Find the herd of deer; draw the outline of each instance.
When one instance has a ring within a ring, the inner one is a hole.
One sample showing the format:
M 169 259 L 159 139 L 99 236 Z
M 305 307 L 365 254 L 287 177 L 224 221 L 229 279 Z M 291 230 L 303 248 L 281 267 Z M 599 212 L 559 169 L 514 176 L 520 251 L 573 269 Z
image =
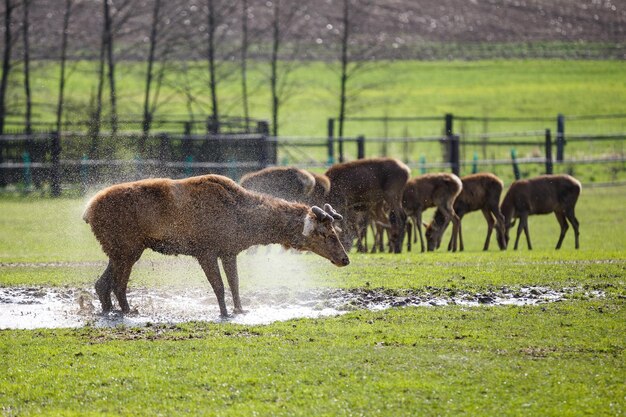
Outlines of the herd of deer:
M 427 208 L 436 207 L 434 218 L 425 231 L 428 251 L 437 249 L 447 226 L 452 223 L 453 231 L 448 250 L 463 250 L 461 219 L 466 213 L 481 210 L 489 226 L 483 249 L 487 251 L 494 227 L 500 249 L 506 249 L 514 219 L 519 218 L 515 249 L 524 230 L 529 250 L 528 215 L 554 212 L 562 229 L 556 248 L 560 248 L 570 221 L 575 233 L 575 247 L 579 248 L 579 231 L 574 208 L 582 187 L 577 180 L 568 175 L 546 175 L 514 182 L 500 204 L 503 182 L 494 175 L 486 173 L 469 175 L 461 178 L 449 173 L 426 174 L 410 179 L 410 169 L 400 161 L 390 158 L 375 158 L 335 164 L 322 175 L 293 167 L 271 167 L 245 175 L 238 184 L 222 175 L 207 175 L 178 180 L 150 179 L 115 185 L 100 191 L 89 201 L 83 215 L 109 259 L 107 268 L 96 283 L 96 291 L 105 314 L 113 308 L 111 294 L 115 294 L 123 314 L 131 311 L 126 296 L 127 286 L 132 267 L 147 248 L 166 254 L 193 256 L 198 260 L 217 297 L 221 315 L 227 316 L 223 284 L 218 263 L 220 259 L 233 297 L 234 313 L 243 312 L 238 289 L 237 254 L 251 246 L 277 243 L 289 248 L 313 252 L 329 260 L 336 266 L 349 265 L 348 252 L 356 239 L 358 251 L 367 251 L 367 233 L 370 226 L 374 232 L 375 240 L 372 251 L 383 250 L 383 235 L 387 233 L 390 251 L 400 253 L 406 234 L 410 251 L 412 233 L 415 228 L 414 242 L 419 235 L 421 250 L 425 250 L 421 216 Z
M 410 169 L 400 161 L 390 158 L 375 158 L 335 164 L 323 176 L 292 167 L 271 167 L 245 175 L 239 182 L 244 188 L 290 200 L 319 205 L 328 202 L 345 216 L 340 226 L 342 242 L 348 250 L 356 239 L 357 251 L 367 252 L 367 229 L 371 226 L 375 240 L 372 251 L 383 250 L 383 236 L 385 230 L 389 237 L 389 251 L 400 253 L 405 234 L 409 234 L 407 248 L 411 251 L 411 235 L 414 230 L 413 244 L 419 238 L 422 252 L 436 250 L 448 225 L 452 223 L 453 231 L 447 250 L 464 250 L 461 221 L 466 213 L 481 210 L 487 222 L 487 234 L 483 249 L 488 250 L 494 227 L 499 248 L 506 249 L 509 240 L 508 231 L 514 224 L 514 219 L 519 218 L 515 249 L 517 249 L 521 232 L 525 232 L 529 249 L 532 249 L 528 229 L 528 215 L 554 212 L 561 227 L 561 234 L 556 248 L 559 249 L 570 222 L 575 230 L 575 247 L 578 248 L 578 222 L 575 216 L 575 205 L 581 190 L 581 183 L 569 175 L 546 175 L 514 182 L 500 205 L 503 183 L 496 175 L 489 173 L 470 174 L 461 178 L 449 173 L 432 173 L 410 178 Z M 424 211 L 432 207 L 437 208 L 433 220 L 422 230 L 422 216 Z

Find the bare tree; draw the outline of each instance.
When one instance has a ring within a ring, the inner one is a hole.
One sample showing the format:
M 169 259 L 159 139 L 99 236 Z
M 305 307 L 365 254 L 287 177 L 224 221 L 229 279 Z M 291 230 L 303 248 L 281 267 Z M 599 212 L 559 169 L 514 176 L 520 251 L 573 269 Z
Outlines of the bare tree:
M 113 52 L 112 18 L 109 3 L 110 0 L 103 0 L 104 8 L 104 41 L 108 65 L 108 74 L 110 98 L 110 112 L 111 130 L 114 135 L 117 131 L 117 100 L 115 82 L 115 64 Z
M 153 79 L 153 69 L 157 44 L 157 39 L 159 16 L 161 4 L 161 0 L 155 0 L 154 4 L 151 28 L 149 42 L 149 50 L 147 64 L 145 93 L 143 109 L 142 134 L 143 133 L 139 148 L 140 155 L 144 152 L 145 140 L 150 130 L 152 119 L 152 113 L 150 110 L 150 96 Z
M 287 59 L 281 59 L 281 55 L 284 45 L 284 40 L 295 32 L 301 22 L 298 17 L 303 14 L 307 7 L 299 2 L 288 2 L 284 9 L 281 6 L 281 0 L 274 0 L 270 5 L 272 6 L 271 29 L 271 33 L 272 47 L 270 57 L 270 73 L 269 77 L 271 92 L 272 136 L 278 136 L 279 128 L 279 115 L 280 107 L 287 98 L 291 85 L 289 78 L 289 74 L 295 69 L 296 60 L 294 58 L 298 55 L 300 43 L 299 40 L 293 37 L 289 52 L 291 56 Z
M 62 34 L 60 60 L 60 68 L 59 91 L 56 115 L 56 130 L 60 133 L 62 129 L 62 121 L 64 101 L 66 74 L 67 52 L 69 23 L 72 10 L 73 0 L 66 0 L 63 17 Z
M 216 66 L 215 40 L 216 30 L 216 14 L 214 0 L 208 0 L 208 25 L 207 29 L 208 33 L 207 56 L 209 69 L 209 75 L 210 79 L 209 83 L 211 99 L 212 133 L 218 133 L 219 129 L 219 112 L 218 108 Z
M 31 0 L 23 0 L 22 8 L 23 8 L 22 36 L 23 40 L 23 55 L 24 63 L 23 67 L 25 99 L 25 134 L 32 134 L 32 103 L 30 79 L 30 55 L 29 32 L 30 26 L 29 15 Z
M 105 58 L 105 52 L 107 39 L 105 26 L 103 25 L 102 35 L 100 42 L 98 66 L 98 80 L 96 96 L 92 97 L 92 101 L 91 105 L 92 109 L 92 113 L 89 128 L 89 132 L 91 137 L 90 158 L 97 158 L 99 150 L 99 136 L 101 128 L 102 106 L 102 97 L 104 88 Z M 108 0 L 104 0 L 105 4 Z
M 247 74 L 247 57 L 249 45 L 248 32 L 248 0 L 242 0 L 242 9 L 241 13 L 242 33 L 241 56 L 241 71 L 242 95 L 243 111 L 246 129 L 247 131 L 249 124 L 249 110 L 248 97 Z
M 385 15 L 384 10 L 395 7 L 386 5 L 382 6 L 371 0 L 342 0 L 342 12 L 339 19 L 341 30 L 336 32 L 339 36 L 339 45 L 340 49 L 339 56 L 340 68 L 338 130 L 339 137 L 343 137 L 345 121 L 350 105 L 353 104 L 360 92 L 369 87 L 374 86 L 361 85 L 360 87 L 355 85 L 354 79 L 368 70 L 381 65 L 376 58 L 385 48 L 385 33 L 381 33 L 374 36 L 365 34 L 371 21 L 381 15 Z
M 13 43 L 11 26 L 12 24 L 12 12 L 16 6 L 12 0 L 4 0 L 5 7 L 4 24 L 4 46 L 2 70 L 2 74 L 0 78 L 0 134 L 3 134 L 5 129 L 6 109 L 6 95 L 8 83 L 8 79 L 11 68 L 11 54 Z

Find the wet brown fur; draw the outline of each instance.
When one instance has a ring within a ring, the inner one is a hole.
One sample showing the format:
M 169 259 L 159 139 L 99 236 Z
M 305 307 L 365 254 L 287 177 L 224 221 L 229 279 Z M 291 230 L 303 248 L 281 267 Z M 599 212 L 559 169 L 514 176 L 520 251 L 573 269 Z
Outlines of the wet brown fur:
M 249 173 L 245 175 L 240 179 L 240 183 L 244 188 L 292 201 L 307 202 L 311 193 L 313 192 L 316 182 L 315 177 L 307 171 L 294 167 L 269 167 L 261 170 Z
M 109 265 L 95 286 L 104 311 L 112 309 L 110 293 L 114 292 L 124 313 L 130 311 L 126 297 L 126 289 L 132 266 L 147 248 L 166 254 L 183 254 L 197 258 L 216 294 L 222 316 L 227 314 L 224 299 L 224 288 L 216 259 L 221 259 L 232 293 L 236 312 L 242 312 L 238 291 L 236 255 L 251 246 L 275 243 L 301 250 L 310 250 L 340 266 L 347 265 L 348 258 L 338 239 L 329 218 L 320 219 L 304 204 L 290 202 L 246 190 L 228 178 L 217 175 L 207 175 L 180 180 L 162 179 L 150 179 L 115 185 L 100 191 L 91 199 L 83 215 L 109 259 Z M 304 236 L 303 230 L 306 217 L 313 221 L 314 228 L 310 236 Z

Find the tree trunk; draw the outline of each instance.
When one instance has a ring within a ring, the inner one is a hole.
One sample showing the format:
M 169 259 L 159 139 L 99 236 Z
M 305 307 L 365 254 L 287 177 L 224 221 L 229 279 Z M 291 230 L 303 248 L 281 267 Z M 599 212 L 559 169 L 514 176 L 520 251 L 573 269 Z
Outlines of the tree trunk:
M 63 20 L 62 39 L 61 47 L 60 68 L 59 95 L 56 116 L 56 130 L 60 133 L 62 129 L 62 121 L 64 100 L 65 80 L 65 73 L 67 58 L 68 31 L 70 15 L 71 17 L 72 0 L 66 0 Z
M 347 69 L 349 61 L 348 54 L 348 46 L 350 30 L 349 22 L 349 0 L 343 0 L 343 32 L 341 42 L 341 68 L 340 91 L 339 116 L 338 119 L 338 137 L 343 137 L 344 131 L 344 122 L 346 111 L 346 90 L 348 78 Z
M 25 103 L 25 134 L 32 134 L 32 104 L 30 80 L 30 56 L 29 33 L 29 24 L 30 26 L 29 18 L 30 0 L 23 0 L 23 22 L 22 27 L 23 31 L 22 35 L 23 41 L 23 49 L 24 63 L 23 67 L 24 79 Z
M 108 73 L 110 93 L 110 103 L 111 107 L 110 111 L 111 129 L 112 134 L 115 135 L 118 129 L 117 122 L 116 98 L 115 75 L 115 65 L 113 53 L 113 46 L 112 25 L 109 4 L 109 0 L 104 0 L 104 15 L 105 25 L 106 49 L 108 65 Z
M 210 91 L 211 97 L 212 117 L 210 129 L 210 133 L 219 133 L 219 117 L 217 95 L 216 67 L 215 64 L 215 34 L 216 30 L 215 19 L 214 0 L 208 0 L 208 58 L 210 81 Z
M 247 66 L 248 38 L 248 0 L 242 0 L 242 36 L 241 59 L 241 68 L 242 90 L 243 111 L 246 131 L 249 129 L 249 110 L 247 84 Z
M 12 34 L 11 32 L 12 12 L 15 6 L 11 0 L 5 0 L 4 32 L 4 48 L 2 68 L 2 74 L 0 80 L 0 135 L 4 134 L 6 114 L 6 94 L 8 83 L 8 79 L 11 65 Z
M 100 49 L 98 72 L 98 83 L 95 107 L 90 125 L 91 144 L 90 153 L 90 157 L 97 160 L 99 152 L 99 136 L 101 128 L 102 98 L 104 88 L 105 66 L 105 53 L 107 41 L 106 31 L 106 27 L 103 23 L 103 28 Z M 108 0 L 104 0 L 105 4 Z
M 153 69 L 155 57 L 155 52 L 157 44 L 157 36 L 159 16 L 161 0 L 155 0 L 153 12 L 153 18 L 150 36 L 150 40 L 147 71 L 146 76 L 146 82 L 143 111 L 142 134 L 139 146 L 139 151 L 140 155 L 143 155 L 148 134 L 150 130 L 153 115 L 150 106 L 150 95 L 153 78 Z
M 280 10 L 280 0 L 274 0 L 274 13 L 272 25 L 273 25 L 273 36 L 271 60 L 271 76 L 270 76 L 272 108 L 272 136 L 277 137 L 278 135 L 278 124 L 279 102 L 277 87 L 278 78 L 277 74 L 278 58 L 278 53 L 280 46 L 280 24 L 279 20 Z

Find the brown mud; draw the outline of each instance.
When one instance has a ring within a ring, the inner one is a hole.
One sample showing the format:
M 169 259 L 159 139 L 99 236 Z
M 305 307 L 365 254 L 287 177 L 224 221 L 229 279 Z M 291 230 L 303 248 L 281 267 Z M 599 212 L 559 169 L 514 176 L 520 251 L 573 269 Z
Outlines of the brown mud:
M 221 319 L 215 297 L 210 290 L 151 289 L 139 288 L 129 291 L 129 299 L 134 312 L 127 316 L 115 311 L 105 315 L 101 314 L 98 300 L 93 291 L 74 288 L 30 287 L 1 287 L 0 292 L 0 329 L 69 328 L 87 326 L 107 327 L 120 325 L 139 326 L 163 323 L 167 324 L 194 321 L 222 321 L 252 325 L 258 325 L 298 318 L 315 318 L 338 315 L 355 310 L 380 310 L 403 307 L 424 307 L 458 305 L 466 306 L 533 305 L 562 301 L 575 294 L 593 298 L 604 297 L 601 291 L 586 291 L 581 288 L 573 287 L 558 290 L 544 287 L 525 287 L 517 289 L 502 288 L 484 293 L 469 293 L 450 289 L 428 288 L 421 290 L 353 289 L 312 289 L 297 291 L 287 288 L 276 288 L 246 292 L 241 298 L 247 313 Z

